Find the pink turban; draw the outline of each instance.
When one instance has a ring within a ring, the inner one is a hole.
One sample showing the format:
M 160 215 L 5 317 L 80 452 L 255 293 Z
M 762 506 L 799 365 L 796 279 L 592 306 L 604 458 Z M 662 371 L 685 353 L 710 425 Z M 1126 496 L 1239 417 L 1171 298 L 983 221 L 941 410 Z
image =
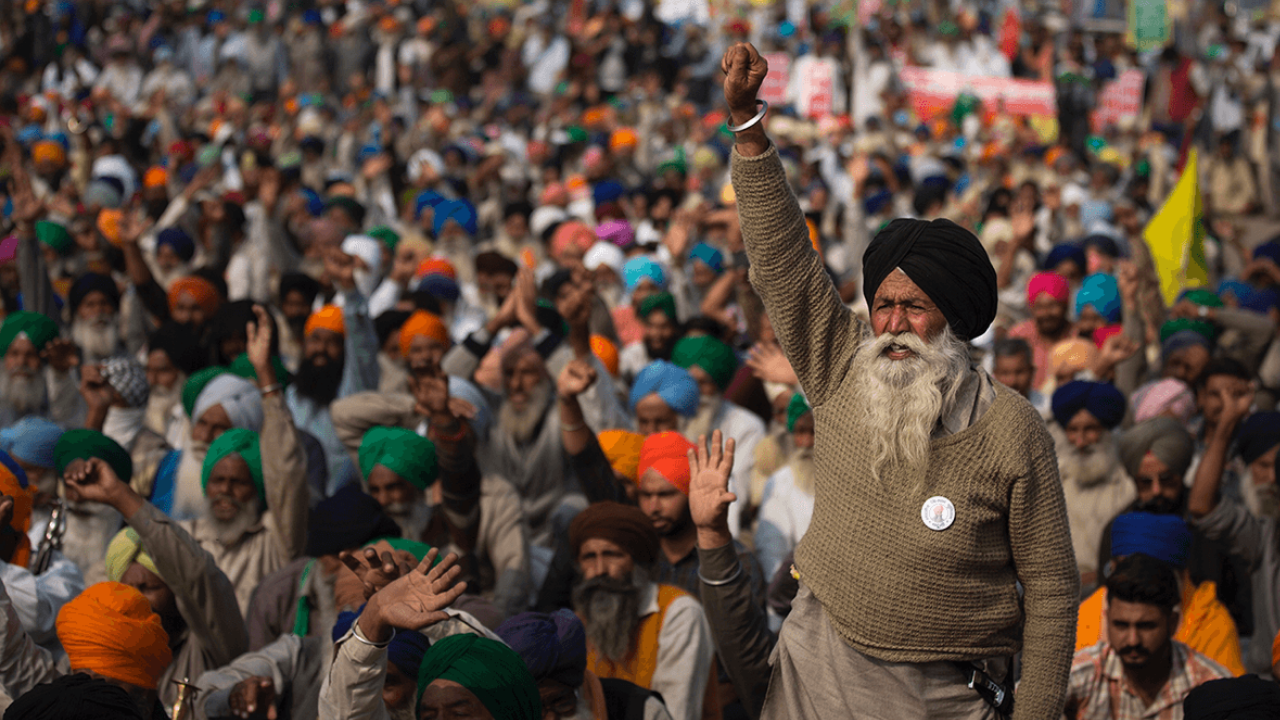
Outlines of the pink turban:
M 1028 305 L 1032 305 L 1041 294 L 1047 294 L 1053 299 L 1060 302 L 1067 302 L 1069 294 L 1067 280 L 1058 274 L 1046 271 L 1034 275 L 1028 283 Z
M 1164 415 L 1169 415 L 1185 425 L 1195 412 L 1195 400 L 1191 390 L 1184 382 L 1175 378 L 1166 378 L 1146 385 L 1138 389 L 1133 395 L 1134 418 L 1135 424 Z

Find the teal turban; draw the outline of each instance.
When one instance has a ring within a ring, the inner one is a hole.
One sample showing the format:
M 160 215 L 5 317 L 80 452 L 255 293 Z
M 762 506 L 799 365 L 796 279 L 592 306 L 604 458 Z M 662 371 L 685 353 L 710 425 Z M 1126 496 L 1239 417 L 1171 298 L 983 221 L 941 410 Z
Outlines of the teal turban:
M 0 354 L 6 353 L 14 340 L 21 334 L 25 334 L 37 350 L 41 350 L 52 340 L 58 336 L 58 327 L 55 321 L 43 314 L 29 311 L 20 311 L 9 314 L 0 326 Z
M 681 339 L 674 347 L 672 358 L 674 364 L 687 370 L 696 365 L 708 374 L 722 391 L 728 387 L 738 368 L 737 356 L 727 344 L 709 336 L 695 336 Z
M 255 487 L 259 500 L 265 509 L 266 503 L 261 452 L 258 433 L 242 428 L 233 428 L 222 433 L 209 447 L 202 470 L 202 489 L 206 489 L 214 467 L 223 459 L 234 454 L 240 456 L 249 467 L 252 481 Z M 300 483 L 304 478 L 296 478 Z
M 366 482 L 376 466 L 381 465 L 392 471 L 417 488 L 425 490 L 437 478 L 437 461 L 434 443 L 405 428 L 376 427 L 365 433 L 358 451 L 360 470 Z
M 811 412 L 811 408 L 802 393 L 797 392 L 793 396 L 787 407 L 787 432 L 793 432 L 796 424 L 800 418 Z
M 416 715 L 426 688 L 438 678 L 455 682 L 474 694 L 495 718 L 506 720 L 539 720 L 542 716 L 541 701 L 537 686 L 524 661 L 519 654 L 503 643 L 473 634 L 458 634 L 446 637 L 431 645 L 420 665 L 414 709 Z
M 121 481 L 128 483 L 132 477 L 133 463 L 128 453 L 116 442 L 100 432 L 82 428 L 67 431 L 61 435 L 54 449 L 54 467 L 57 474 L 61 477 L 66 469 L 74 460 L 102 459 L 109 465 Z

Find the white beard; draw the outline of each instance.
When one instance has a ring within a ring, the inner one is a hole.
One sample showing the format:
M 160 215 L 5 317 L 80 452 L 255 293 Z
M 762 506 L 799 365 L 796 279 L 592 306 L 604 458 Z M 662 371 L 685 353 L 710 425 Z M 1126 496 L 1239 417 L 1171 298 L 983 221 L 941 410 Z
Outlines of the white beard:
M 692 442 L 697 443 L 699 436 L 705 436 L 709 439 L 715 427 L 715 421 L 724 401 L 722 396 L 716 395 L 714 396 L 700 396 L 698 408 L 694 416 L 684 421 L 683 434 Z
M 84 354 L 86 362 L 93 363 L 108 359 L 116 355 L 119 348 L 120 335 L 119 326 L 115 315 L 87 321 L 79 318 L 74 319 L 71 330 L 71 336 L 76 345 L 80 347 Z
M 28 374 L 25 368 L 19 373 L 10 373 L 0 368 L 0 401 L 8 404 L 18 416 L 40 412 L 47 404 L 48 396 L 46 383 L 39 371 Z
M 390 720 L 417 720 L 417 717 L 412 707 L 412 702 L 413 696 L 411 695 L 405 705 L 396 708 L 388 707 L 386 708 Z
M 498 419 L 499 426 L 511 434 L 518 445 L 524 445 L 533 440 L 545 416 L 552 397 L 552 389 L 549 381 L 543 380 L 530 391 L 528 401 L 524 410 L 517 410 L 509 403 L 503 403 L 499 410 Z
M 181 399 L 181 392 L 186 380 L 185 375 L 180 375 L 177 382 L 172 387 L 167 389 L 159 385 L 151 386 L 146 409 L 145 426 L 163 437 L 168 437 L 170 419 L 172 418 L 173 409 Z
M 213 498 L 206 497 L 205 519 L 214 526 L 218 541 L 225 546 L 235 545 L 244 535 L 251 528 L 260 520 L 262 512 L 261 503 L 256 494 L 251 497 L 249 501 L 241 504 L 235 517 L 228 521 L 219 520 L 213 515 L 212 506 Z
M 796 489 L 810 496 L 814 495 L 815 489 L 816 466 L 813 457 L 813 447 L 806 448 L 796 448 L 791 454 L 788 461 L 788 465 L 792 472 Z
M 400 528 L 404 538 L 416 541 L 420 540 L 432 517 L 432 509 L 420 498 L 416 502 L 388 504 L 382 507 L 382 512 L 395 521 Z
M 947 327 L 936 337 L 927 343 L 912 333 L 893 335 L 886 333 L 864 341 L 855 356 L 851 371 L 858 380 L 855 385 L 854 404 L 855 422 L 871 447 L 872 455 L 871 471 L 874 479 L 881 480 L 883 470 L 896 469 L 923 474 L 927 467 L 931 436 L 941 417 L 952 407 L 970 362 L 968 348 Z M 896 361 L 884 356 L 891 349 L 906 348 L 915 354 L 911 357 Z
M 1073 484 L 1081 488 L 1089 488 L 1100 484 L 1112 476 L 1120 464 L 1118 453 L 1110 431 L 1104 432 L 1097 443 L 1083 450 L 1076 448 L 1066 437 L 1065 433 L 1055 427 L 1052 433 L 1055 443 L 1061 480 L 1065 484 Z
M 1280 519 L 1280 487 L 1273 483 L 1261 486 L 1254 483 L 1251 471 L 1247 468 L 1240 478 L 1240 491 L 1243 503 L 1253 516 L 1260 519 Z

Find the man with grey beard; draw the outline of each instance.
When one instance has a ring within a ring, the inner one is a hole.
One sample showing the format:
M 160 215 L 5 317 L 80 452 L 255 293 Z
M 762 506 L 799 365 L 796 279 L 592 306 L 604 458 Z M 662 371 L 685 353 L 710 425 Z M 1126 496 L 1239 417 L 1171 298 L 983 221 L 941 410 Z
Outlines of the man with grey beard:
M 69 295 L 72 322 L 71 329 L 71 338 L 80 349 L 86 364 L 98 363 L 126 352 L 121 330 L 120 317 L 120 293 L 115 281 L 110 276 L 94 273 L 85 273 L 72 285 Z
M 150 389 L 145 416 L 145 423 L 147 427 L 159 434 L 175 447 L 181 445 L 185 418 L 181 407 L 182 392 L 188 377 L 199 369 L 201 363 L 198 339 L 188 328 L 171 324 L 155 332 L 148 338 L 145 359 L 146 378 Z
M 1229 543 L 1232 552 L 1241 556 L 1252 570 L 1253 637 L 1245 648 L 1244 664 L 1247 671 L 1266 674 L 1271 668 L 1271 641 L 1280 630 L 1280 493 L 1277 489 L 1275 466 L 1280 440 L 1280 412 L 1257 413 L 1243 421 L 1252 401 L 1252 394 L 1234 398 L 1222 392 L 1223 410 L 1214 432 L 1210 435 L 1189 494 L 1188 507 L 1196 528 L 1212 539 L 1222 539 Z M 1221 486 L 1233 439 L 1235 443 L 1236 465 L 1242 467 L 1240 491 L 1242 502 L 1222 492 Z
M 762 719 L 859 716 L 872 707 L 885 720 L 933 716 L 984 720 L 1012 712 L 1013 719 L 1058 717 L 1064 706 L 1079 588 L 1068 521 L 1052 440 L 1031 403 L 972 364 L 966 343 L 987 331 L 997 311 L 997 278 L 989 257 L 973 233 L 947 220 L 893 220 L 873 238 L 863 257 L 863 290 L 870 313 L 870 328 L 844 305 L 809 240 L 808 229 L 777 152 L 760 123 L 767 110 L 756 98 L 769 66 L 753 46 L 739 42 L 723 55 L 724 89 L 735 139 L 732 179 L 753 288 L 759 293 L 779 341 L 815 413 L 815 501 L 812 521 L 794 556 L 800 587 L 777 642 Z M 1014 706 L 1010 672 L 1012 656 L 1020 651 L 1022 674 Z M 730 583 L 704 563 L 703 584 Z M 725 655 L 731 676 L 752 659 Z M 738 677 L 736 687 L 755 687 L 755 680 Z
M 9 425 L 21 418 L 33 414 L 48 418 L 67 428 L 81 424 L 84 410 L 78 389 L 79 380 L 74 370 L 77 352 L 74 344 L 58 337 L 59 330 L 56 322 L 43 314 L 26 311 L 9 313 L 0 326 L 0 355 L 4 358 L 0 370 L 0 427 Z
M 705 714 L 718 717 L 720 704 L 713 669 L 714 648 L 707 619 L 698 600 L 681 589 L 652 581 L 660 548 L 659 539 L 649 518 L 640 509 L 610 501 L 593 504 L 575 518 L 570 528 L 570 543 L 579 573 L 572 592 L 573 607 L 585 625 L 588 652 L 587 669 L 599 677 L 627 679 L 662 695 L 673 720 L 696 720 Z
M 1126 402 L 1120 391 L 1108 383 L 1073 381 L 1057 389 L 1052 398 L 1052 410 L 1055 422 L 1049 425 L 1050 433 L 1054 438 L 1077 564 L 1085 588 L 1097 585 L 1099 546 L 1105 525 L 1136 498 L 1135 487 L 1123 468 L 1112 432 L 1124 418 Z

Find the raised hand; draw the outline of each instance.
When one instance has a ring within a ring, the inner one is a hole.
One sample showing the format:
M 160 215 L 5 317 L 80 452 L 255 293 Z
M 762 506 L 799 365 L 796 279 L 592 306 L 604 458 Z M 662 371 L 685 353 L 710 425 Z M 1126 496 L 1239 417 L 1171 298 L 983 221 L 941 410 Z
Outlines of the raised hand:
M 255 317 L 255 321 L 246 323 L 246 354 L 257 375 L 260 387 L 266 387 L 277 382 L 274 371 L 270 361 L 270 353 L 273 335 L 271 319 L 263 306 L 255 304 L 252 309 Z
M 385 548 L 380 554 L 377 546 L 355 551 L 344 550 L 339 555 L 339 560 L 360 579 L 364 589 L 364 597 L 366 601 L 379 591 L 402 576 L 412 571 L 417 561 L 412 555 L 404 551 L 394 552 Z
M 270 677 L 256 676 L 244 679 L 234 686 L 228 697 L 228 704 L 235 717 L 274 720 L 278 717 L 276 704 L 277 700 L 273 681 Z
M 1223 405 L 1218 427 L 1230 432 L 1247 416 L 1254 401 L 1254 393 L 1251 387 L 1248 391 L 1233 395 L 1230 390 L 1224 389 L 1219 391 L 1219 397 Z
M 355 260 L 350 256 L 345 254 L 335 247 L 328 250 L 325 254 L 324 261 L 325 273 L 336 288 L 343 291 L 350 291 L 356 287 L 354 278 Z
M 530 334 L 535 336 L 541 329 L 536 318 L 535 312 L 537 297 L 536 281 L 531 269 L 523 267 L 518 270 L 512 292 L 516 296 L 515 307 L 517 322 L 524 327 Z M 560 328 L 552 328 L 551 330 L 558 332 Z
M 89 413 L 105 413 L 107 409 L 116 400 L 116 394 L 114 389 L 101 374 L 100 366 L 94 365 L 87 365 L 82 370 L 82 377 L 79 390 L 85 401 Z
M 95 502 L 108 505 L 120 511 L 127 519 L 144 502 L 128 484 L 128 479 L 121 479 L 105 460 L 96 457 L 85 460 L 75 460 L 62 472 L 65 483 L 65 497 L 70 502 Z
M 1119 263 L 1117 277 L 1117 282 L 1122 298 L 1126 305 L 1132 306 L 1136 304 L 1139 285 L 1139 274 L 1137 266 L 1134 262 L 1126 260 Z
M 557 379 L 557 393 L 564 397 L 576 397 L 587 390 L 597 380 L 597 372 L 590 362 L 584 359 L 574 359 L 565 366 Z
M 746 363 L 756 377 L 762 381 L 786 384 L 798 384 L 798 379 L 793 368 L 783 353 L 780 347 L 775 343 L 757 343 L 750 351 Z
M 723 85 L 725 97 L 734 124 L 740 124 L 748 120 L 756 114 L 756 102 L 759 90 L 768 72 L 768 64 L 751 43 L 737 43 L 729 48 L 724 54 L 721 67 L 726 76 Z
M 53 338 L 45 347 L 41 354 L 52 369 L 59 373 L 64 373 L 80 365 L 79 348 L 72 341 L 64 338 Z
M 699 436 L 696 449 L 688 452 L 691 472 L 689 495 L 689 507 L 691 516 L 697 530 L 699 548 L 712 549 L 731 543 L 732 539 L 728 524 L 729 505 L 737 499 L 736 495 L 728 489 L 734 461 L 735 441 L 731 437 L 722 447 L 722 433 L 717 429 L 712 435 L 709 452 L 705 436 Z
M 372 596 L 359 620 L 360 629 L 369 640 L 379 643 L 389 639 L 391 628 L 418 630 L 448 618 L 444 610 L 466 590 L 467 583 L 456 581 L 462 570 L 457 564 L 457 556 L 451 553 L 436 567 L 431 567 L 438 554 L 438 549 L 433 548 L 416 568 L 392 582 Z

